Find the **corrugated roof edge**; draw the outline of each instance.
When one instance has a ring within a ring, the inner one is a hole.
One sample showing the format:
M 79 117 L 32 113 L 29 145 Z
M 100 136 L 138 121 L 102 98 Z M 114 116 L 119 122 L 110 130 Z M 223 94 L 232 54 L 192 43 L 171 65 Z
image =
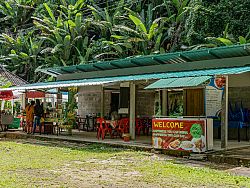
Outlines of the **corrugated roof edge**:
M 129 68 L 135 66 L 146 66 L 158 64 L 171 63 L 181 63 L 189 61 L 197 61 L 207 59 L 215 59 L 233 57 L 247 56 L 250 55 L 250 43 L 247 44 L 239 45 L 226 46 L 214 48 L 210 48 L 195 50 L 175 52 L 170 53 L 150 55 L 144 56 L 140 56 L 128 57 L 124 59 L 120 59 L 109 61 L 98 61 L 94 63 L 79 65 L 75 65 L 64 67 L 49 68 L 45 69 L 40 69 L 39 71 L 56 77 L 57 76 L 63 74 L 67 74 L 79 72 L 88 72 L 100 70 L 110 70 L 122 68 Z M 139 65 L 143 60 L 145 61 L 144 65 Z M 191 59 L 190 57 L 191 53 L 193 55 Z M 242 51 L 235 51 L 239 49 Z M 232 53 L 235 52 L 235 55 Z
M 246 67 L 236 67 L 232 68 L 214 69 L 201 70 L 187 71 L 172 72 L 166 73 L 144 74 L 139 75 L 121 76 L 110 77 L 98 78 L 87 79 L 77 80 L 57 81 L 53 82 L 43 82 L 24 85 L 24 86 L 7 88 L 1 89 L 0 87 L 0 91 L 7 90 L 29 90 L 58 88 L 69 87 L 85 86 L 90 85 L 88 86 L 95 85 L 100 85 L 112 83 L 126 82 L 131 81 L 150 80 L 154 80 L 170 78 L 196 77 L 203 76 L 224 75 L 239 74 L 247 72 L 250 72 L 250 66 Z

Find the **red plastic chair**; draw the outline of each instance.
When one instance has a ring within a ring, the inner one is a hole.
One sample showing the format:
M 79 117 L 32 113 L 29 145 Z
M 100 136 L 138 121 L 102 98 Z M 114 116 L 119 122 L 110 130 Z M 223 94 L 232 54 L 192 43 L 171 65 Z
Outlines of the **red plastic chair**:
M 129 133 L 129 118 L 123 118 L 124 132 L 125 133 Z
M 142 129 L 143 133 L 145 132 L 144 129 L 144 124 L 142 123 L 144 123 L 142 119 L 138 118 L 136 118 L 136 122 L 135 129 L 137 135 L 140 136 L 140 133 Z
M 130 132 L 129 131 L 129 119 L 127 118 L 122 118 L 119 122 L 118 120 L 118 124 L 117 131 L 119 136 L 122 137 L 122 134 Z
M 151 127 L 152 129 L 152 119 L 148 118 L 146 122 L 145 127 L 144 127 L 146 135 L 149 136 L 149 131 Z
M 97 118 L 96 122 L 98 122 L 96 123 L 100 125 L 98 126 L 97 127 L 97 137 L 98 139 L 102 138 L 102 140 L 104 139 L 107 133 L 109 133 L 112 138 L 112 128 L 110 128 L 108 124 L 106 122 L 104 118 Z
M 123 120 L 122 119 L 118 121 L 118 126 L 116 127 L 116 131 L 118 136 L 122 137 L 122 135 L 124 132 Z

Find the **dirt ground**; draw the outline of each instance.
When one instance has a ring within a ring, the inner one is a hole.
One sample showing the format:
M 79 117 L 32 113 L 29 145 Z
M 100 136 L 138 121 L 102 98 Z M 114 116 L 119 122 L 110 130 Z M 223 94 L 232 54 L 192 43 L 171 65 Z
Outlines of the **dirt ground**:
M 108 148 L 99 145 L 95 146 L 74 143 L 54 141 L 45 141 L 29 139 L 23 140 L 24 139 L 12 140 L 1 139 L 2 143 L 11 141 L 18 146 L 25 146 L 33 148 L 37 146 L 40 148 L 29 151 L 32 153 L 21 156 L 25 158 L 29 157 L 33 164 L 26 167 L 26 161 L 20 160 L 12 170 L 10 170 L 12 164 L 4 169 L 2 175 L 6 178 L 12 178 L 18 174 L 19 178 L 15 180 L 18 184 L 9 184 L 0 180 L 0 187 L 5 187 L 2 185 L 10 185 L 10 187 L 17 185 L 20 187 L 106 187 L 166 187 L 211 187 L 223 187 L 223 179 L 227 177 L 231 181 L 228 172 L 232 175 L 250 177 L 250 169 L 248 168 L 222 164 L 219 165 L 204 161 L 190 160 L 183 158 L 177 158 L 155 153 L 139 152 L 121 149 Z M 200 184 L 198 182 L 193 182 L 185 179 L 186 174 L 193 173 L 203 177 L 208 173 L 214 173 L 217 178 L 220 176 L 216 172 L 226 172 L 224 177 L 221 178 L 222 182 L 218 182 L 218 186 L 212 186 L 209 180 L 205 180 Z M 3 152 L 13 156 L 12 152 L 19 153 L 19 149 L 11 145 L 7 146 L 2 145 L 0 151 L 0 157 Z M 165 169 L 159 165 L 166 163 L 170 163 L 169 171 L 165 174 L 161 174 L 161 169 Z M 235 182 L 229 182 L 225 187 L 237 187 L 237 181 L 241 181 L 241 178 Z M 180 182 L 180 179 L 175 176 L 179 174 L 183 175 L 183 182 Z M 41 154 L 44 158 L 44 162 L 36 158 Z M 208 169 L 213 169 L 216 171 L 204 171 L 203 168 Z M 38 149 L 41 150 L 40 145 L 44 151 L 38 154 Z M 166 175 L 170 180 L 162 179 Z M 151 174 L 145 174 L 148 169 Z M 54 155 L 54 147 L 56 150 L 56 155 Z M 169 175 L 169 172 L 173 172 L 173 175 Z M 23 162 L 25 169 L 21 166 Z M 244 182 L 249 180 L 244 178 Z M 192 182 L 187 186 L 189 182 Z

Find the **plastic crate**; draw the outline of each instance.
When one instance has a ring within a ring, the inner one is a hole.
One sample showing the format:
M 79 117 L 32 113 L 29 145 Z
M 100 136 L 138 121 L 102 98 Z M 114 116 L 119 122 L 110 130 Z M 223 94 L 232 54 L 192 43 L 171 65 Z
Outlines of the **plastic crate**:
M 10 129 L 18 129 L 20 126 L 20 118 L 14 118 L 14 120 L 12 124 L 7 127 Z

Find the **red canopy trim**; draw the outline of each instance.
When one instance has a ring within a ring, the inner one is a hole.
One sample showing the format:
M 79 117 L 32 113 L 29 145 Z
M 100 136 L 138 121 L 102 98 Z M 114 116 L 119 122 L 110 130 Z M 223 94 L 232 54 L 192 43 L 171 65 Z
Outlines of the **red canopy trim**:
M 8 100 L 13 99 L 13 92 L 11 91 L 0 91 L 0 99 L 4 100 Z
M 37 91 L 28 91 L 30 92 L 26 92 L 26 98 L 44 98 L 45 96 L 45 92 Z

